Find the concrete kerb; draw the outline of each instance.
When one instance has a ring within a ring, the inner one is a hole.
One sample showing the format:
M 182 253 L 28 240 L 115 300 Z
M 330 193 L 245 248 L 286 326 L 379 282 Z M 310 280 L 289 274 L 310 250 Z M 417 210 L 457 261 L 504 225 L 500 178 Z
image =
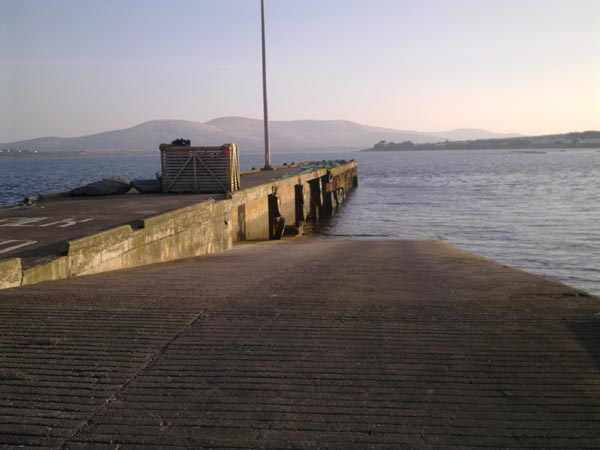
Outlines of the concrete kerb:
M 198 222 L 210 219 L 212 213 L 216 202 L 215 200 L 209 200 L 204 202 L 179 209 L 155 216 L 140 220 L 139 225 L 141 229 L 146 230 L 146 234 L 151 231 L 154 238 L 166 237 L 181 231 L 191 226 L 196 226 Z M 222 199 L 219 203 L 228 201 Z
M 110 230 L 76 240 L 68 242 L 69 276 L 75 276 L 83 274 L 94 273 L 121 268 L 118 259 L 125 252 L 130 249 L 133 230 L 130 225 L 125 225 Z
M 140 229 L 134 230 L 128 225 L 69 243 L 70 276 L 89 274 L 161 262 L 225 250 L 233 245 L 224 238 L 232 233 L 226 228 L 229 224 L 226 217 L 228 207 L 222 203 L 228 200 L 217 202 L 211 200 L 140 221 Z
M 20 280 L 20 284 L 25 285 L 38 283 L 44 281 L 68 278 L 70 274 L 70 259 L 66 256 L 62 256 L 47 263 L 29 268 L 23 271 L 22 276 L 22 280 Z

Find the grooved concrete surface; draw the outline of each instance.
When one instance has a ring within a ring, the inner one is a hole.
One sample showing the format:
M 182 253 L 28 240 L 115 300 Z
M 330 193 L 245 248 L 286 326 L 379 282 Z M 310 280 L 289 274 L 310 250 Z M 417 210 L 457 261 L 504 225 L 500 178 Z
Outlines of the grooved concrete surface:
M 600 448 L 600 300 L 565 286 L 476 257 L 439 242 L 310 239 L 247 245 L 224 254 L 129 270 L 0 291 L 0 448 L 87 449 L 311 448 L 345 449 L 542 448 Z

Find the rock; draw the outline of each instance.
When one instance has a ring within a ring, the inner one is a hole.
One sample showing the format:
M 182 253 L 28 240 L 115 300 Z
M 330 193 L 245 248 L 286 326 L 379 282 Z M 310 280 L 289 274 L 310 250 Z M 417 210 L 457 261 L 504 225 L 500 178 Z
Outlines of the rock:
M 130 189 L 129 181 L 119 177 L 112 177 L 110 178 L 106 178 L 69 191 L 69 195 L 74 196 L 100 196 L 107 195 L 126 194 Z
M 67 192 L 59 192 L 40 194 L 38 196 L 38 202 L 42 201 L 54 199 L 62 197 L 66 197 L 70 196 L 70 192 L 66 191 Z
M 160 183 L 158 179 L 135 179 L 130 182 L 130 186 L 138 190 L 141 194 L 148 193 L 161 193 L 161 187 Z

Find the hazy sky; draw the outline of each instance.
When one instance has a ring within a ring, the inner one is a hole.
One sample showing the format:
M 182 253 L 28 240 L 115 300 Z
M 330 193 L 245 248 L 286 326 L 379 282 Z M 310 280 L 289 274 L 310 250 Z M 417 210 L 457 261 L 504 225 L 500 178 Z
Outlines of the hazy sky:
M 316 119 L 346 119 L 377 126 L 424 131 L 438 131 L 462 127 L 486 128 L 493 131 L 538 134 L 600 128 L 600 0 L 266 0 L 271 120 Z M 73 136 L 126 127 L 152 119 L 182 119 L 200 121 L 232 115 L 262 118 L 260 43 L 260 0 L 0 0 L 0 142 L 50 135 Z

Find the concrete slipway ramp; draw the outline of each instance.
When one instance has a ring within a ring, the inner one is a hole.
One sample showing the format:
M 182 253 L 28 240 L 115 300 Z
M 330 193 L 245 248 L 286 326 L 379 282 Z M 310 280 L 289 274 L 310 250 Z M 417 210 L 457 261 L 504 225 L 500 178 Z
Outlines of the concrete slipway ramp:
M 0 448 L 77 449 L 179 449 L 224 448 L 399 449 L 487 448 L 600 449 L 600 300 L 572 288 L 477 257 L 437 241 L 379 241 L 301 238 L 281 243 L 242 244 L 223 254 L 39 284 L 0 291 Z

